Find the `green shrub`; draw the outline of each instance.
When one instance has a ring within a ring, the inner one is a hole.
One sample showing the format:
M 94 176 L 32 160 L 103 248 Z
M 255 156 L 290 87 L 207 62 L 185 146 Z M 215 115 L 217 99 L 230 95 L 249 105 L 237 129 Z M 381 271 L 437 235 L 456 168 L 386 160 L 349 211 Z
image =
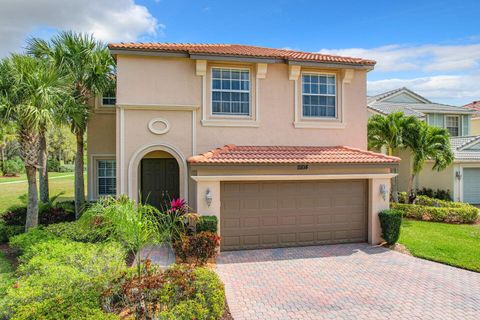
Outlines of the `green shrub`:
M 58 159 L 54 158 L 49 158 L 47 161 L 47 168 L 48 172 L 59 172 L 60 165 L 60 161 Z
M 216 216 L 200 216 L 196 223 L 196 232 L 198 233 L 206 231 L 208 232 L 217 233 L 218 224 L 218 220 Z
M 25 253 L 20 258 L 21 263 L 17 271 L 20 276 L 17 285 L 8 289 L 4 304 L 9 319 L 116 319 L 114 315 L 105 314 L 101 309 L 100 302 L 101 294 L 108 283 L 119 275 L 125 269 L 125 252 L 121 246 L 115 243 L 101 244 L 90 244 L 75 242 L 57 238 L 26 246 Z
M 440 200 L 451 201 L 453 200 L 450 194 L 450 190 L 446 190 L 440 189 L 434 190 L 430 188 L 424 188 L 420 189 L 417 189 L 416 192 L 417 195 L 426 196 L 431 198 L 435 198 Z
M 17 156 L 12 159 L 4 161 L 4 170 L 3 175 L 8 176 L 15 176 L 25 172 L 25 168 L 22 160 Z
M 23 255 L 19 259 L 22 264 L 18 267 L 17 271 L 23 275 L 39 274 L 48 273 L 49 268 L 56 265 L 68 266 L 87 274 L 92 277 L 98 280 L 103 277 L 111 277 L 110 273 L 116 273 L 125 266 L 125 259 L 126 255 L 124 250 L 118 243 L 94 244 L 76 242 L 58 238 L 48 240 L 32 245 L 25 250 Z
M 24 226 L 8 225 L 2 220 L 0 220 L 0 243 L 5 243 L 9 241 L 9 238 L 22 233 L 24 232 L 25 228 Z
M 61 202 L 57 202 L 56 200 L 60 194 L 53 197 L 49 203 L 43 203 L 39 204 L 39 225 L 47 225 L 62 222 L 75 220 L 75 212 L 73 203 L 71 201 Z M 0 215 L 7 225 L 18 225 L 25 226 L 26 220 L 26 214 L 27 210 L 26 206 L 12 206 L 5 212 Z
M 385 241 L 390 245 L 395 244 L 398 240 L 400 235 L 400 231 L 402 220 L 402 212 L 394 209 L 389 209 L 383 211 L 379 213 L 379 217 L 382 231 L 382 236 Z
M 64 222 L 62 223 L 52 224 L 46 227 L 45 226 L 45 231 L 55 236 L 62 238 L 69 239 L 73 241 L 84 242 L 89 242 L 94 243 L 103 241 L 107 239 L 107 236 L 103 232 L 99 232 L 94 226 L 88 227 L 83 224 L 76 222 Z
M 224 311 L 225 294 L 223 285 L 214 271 L 204 268 L 191 269 L 184 266 L 175 265 L 165 271 L 152 268 L 146 265 L 141 276 L 131 272 L 126 274 L 112 283 L 105 293 L 103 303 L 104 307 L 109 310 L 114 310 L 118 313 L 127 310 L 132 311 L 135 318 L 169 319 L 181 320 L 200 319 L 219 319 Z
M 441 207 L 425 206 L 413 204 L 398 204 L 392 203 L 391 207 L 401 211 L 404 217 L 420 220 L 429 221 L 453 223 L 474 223 L 478 217 L 478 208 L 464 203 L 461 207 Z
M 58 172 L 74 172 L 75 169 L 74 164 L 64 164 L 59 166 Z
M 178 240 L 174 242 L 173 247 L 175 251 L 177 257 L 183 262 L 190 262 L 197 265 L 202 265 L 206 263 L 210 259 L 215 257 L 217 253 L 217 250 L 220 244 L 220 237 L 212 232 L 202 232 L 189 236 L 183 236 Z
M 417 196 L 415 200 L 414 204 L 418 205 L 427 206 L 440 207 L 461 208 L 467 205 L 469 205 L 464 203 L 448 201 L 437 199 L 426 196 Z
M 10 245 L 21 252 L 25 252 L 32 246 L 41 243 L 45 241 L 49 241 L 57 238 L 45 230 L 41 227 L 37 227 L 29 230 L 29 232 L 17 235 L 10 238 Z

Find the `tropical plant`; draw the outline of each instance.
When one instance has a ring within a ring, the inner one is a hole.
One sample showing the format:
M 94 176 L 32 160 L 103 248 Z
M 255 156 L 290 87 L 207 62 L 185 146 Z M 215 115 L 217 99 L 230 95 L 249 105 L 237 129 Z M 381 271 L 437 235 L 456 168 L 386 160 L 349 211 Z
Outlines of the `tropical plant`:
M 16 123 L 16 131 L 20 145 L 20 155 L 24 163 L 28 182 L 28 203 L 26 225 L 26 230 L 38 224 L 38 198 L 36 176 L 38 161 L 38 150 L 39 134 L 41 127 L 53 121 L 54 114 L 63 101 L 67 101 L 66 79 L 52 63 L 27 56 L 14 54 L 9 58 L 2 61 L 0 65 L 0 109 L 3 118 Z
M 375 149 L 379 150 L 386 148 L 387 153 L 389 156 L 393 156 L 395 150 L 403 147 L 404 130 L 419 121 L 414 116 L 406 116 L 401 112 L 394 112 L 386 116 L 375 115 L 370 118 L 367 125 L 368 131 L 368 145 L 369 149 Z M 398 183 L 397 178 L 393 178 L 392 192 L 395 202 L 397 202 L 398 192 Z
M 70 76 L 73 100 L 64 107 L 62 114 L 63 118 L 69 125 L 76 138 L 75 175 L 75 206 L 77 219 L 80 215 L 85 205 L 84 182 L 84 138 L 89 116 L 89 103 L 99 94 L 109 89 L 114 78 L 115 67 L 114 62 L 106 45 L 94 39 L 92 35 L 72 32 L 61 32 L 49 42 L 38 38 L 29 39 L 27 51 L 37 57 L 42 57 L 53 61 L 57 67 Z
M 409 181 L 408 190 L 408 194 L 412 194 L 413 184 L 414 180 L 417 174 L 421 171 L 426 160 L 434 160 L 433 170 L 441 171 L 451 164 L 454 160 L 454 156 L 450 145 L 449 134 L 446 129 L 437 127 L 431 126 L 422 121 L 416 121 L 406 125 L 403 137 L 403 144 L 413 152 L 413 161 L 412 170 Z
M 188 206 L 184 199 L 172 199 L 168 205 L 159 213 L 158 217 L 159 227 L 161 234 L 162 242 L 173 244 L 175 241 L 180 239 L 182 235 L 186 233 L 189 220 L 196 219 L 196 215 L 188 213 Z
M 119 196 L 118 198 L 108 197 L 101 199 L 93 205 L 84 213 L 79 221 L 82 225 L 87 226 L 96 225 L 100 237 L 108 237 L 123 244 L 123 246 L 133 254 L 138 254 L 140 250 L 148 245 L 157 244 L 162 241 L 161 234 L 157 220 L 158 210 L 152 206 L 140 203 L 137 203 L 126 196 Z M 138 263 L 138 268 L 141 268 L 140 263 Z
M 4 124 L 0 123 L 0 170 L 4 175 L 6 171 L 5 164 L 6 159 L 5 158 L 5 150 L 7 146 L 7 144 L 15 140 L 16 138 L 16 133 L 15 124 L 12 122 L 7 120 Z

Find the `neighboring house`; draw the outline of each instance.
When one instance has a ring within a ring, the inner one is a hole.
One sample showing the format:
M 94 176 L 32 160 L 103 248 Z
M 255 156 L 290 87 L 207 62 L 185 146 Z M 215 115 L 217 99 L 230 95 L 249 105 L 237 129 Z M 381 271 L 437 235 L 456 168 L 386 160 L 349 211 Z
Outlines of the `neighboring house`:
M 471 103 L 463 106 L 466 108 L 470 109 L 474 111 L 474 114 L 472 115 L 471 126 L 471 134 L 474 135 L 480 135 L 480 101 L 474 101 Z
M 373 69 L 375 62 L 370 60 L 240 45 L 136 43 L 108 45 L 117 63 L 116 107 L 109 99 L 95 106 L 88 129 L 88 151 L 89 159 L 88 192 L 90 201 L 108 194 L 124 194 L 159 207 L 170 198 L 185 197 L 195 213 L 218 216 L 223 250 L 366 241 L 377 244 L 381 241 L 378 212 L 389 207 L 388 196 L 392 168 L 398 165 L 399 159 L 367 151 L 366 74 Z
M 401 111 L 408 115 L 416 116 L 431 125 L 445 128 L 450 132 L 452 149 L 455 155 L 454 164 L 439 172 L 432 170 L 433 162 L 428 160 L 415 182 L 415 188 L 427 188 L 449 190 L 454 200 L 478 204 L 480 203 L 480 137 L 472 135 L 472 117 L 474 113 L 471 109 L 435 103 L 406 88 L 401 88 L 367 98 L 368 104 L 368 111 L 370 115 L 375 114 L 387 115 L 396 111 Z M 398 176 L 399 191 L 407 191 L 411 165 L 411 153 L 406 150 L 401 150 L 396 153 L 402 160 L 399 167 Z

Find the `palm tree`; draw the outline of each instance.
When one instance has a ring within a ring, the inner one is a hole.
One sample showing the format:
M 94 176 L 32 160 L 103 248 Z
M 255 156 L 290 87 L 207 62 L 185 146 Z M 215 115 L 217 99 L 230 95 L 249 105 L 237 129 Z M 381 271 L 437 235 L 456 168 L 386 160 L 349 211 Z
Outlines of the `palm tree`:
M 405 129 L 418 121 L 414 116 L 406 116 L 401 112 L 394 112 L 386 116 L 375 115 L 370 118 L 368 122 L 368 148 L 371 149 L 373 148 L 379 150 L 386 148 L 388 156 L 392 156 L 395 150 L 403 147 L 403 137 Z M 397 177 L 394 177 L 392 185 L 392 192 L 394 201 L 397 202 L 398 194 L 398 184 Z
M 408 194 L 411 194 L 415 177 L 421 171 L 426 160 L 434 160 L 433 170 L 441 171 L 453 162 L 454 158 L 454 155 L 451 149 L 448 131 L 446 129 L 437 127 L 431 126 L 422 121 L 418 121 L 407 126 L 405 129 L 403 141 L 404 145 L 413 151 L 413 161 L 412 170 L 409 181 Z
M 395 150 L 403 147 L 403 134 L 404 128 L 417 121 L 416 117 L 410 116 L 406 116 L 401 112 L 394 112 L 386 116 L 375 115 L 370 118 L 368 122 L 368 147 L 380 150 L 385 147 L 388 155 L 392 156 Z
M 38 198 L 36 178 L 36 174 L 38 163 L 38 148 L 39 132 L 42 126 L 47 125 L 51 122 L 57 109 L 66 98 L 67 89 L 64 78 L 57 70 L 53 64 L 41 61 L 33 57 L 22 55 L 12 55 L 11 57 L 2 61 L 0 65 L 0 109 L 2 113 L 2 119 L 15 122 L 17 134 L 20 146 L 20 154 L 25 166 L 28 183 L 28 201 L 26 223 L 26 230 L 38 225 Z
M 16 136 L 14 123 L 5 119 L 4 123 L 0 123 L 0 163 L 1 161 L 0 167 L 0 171 L 4 172 L 5 174 L 5 150 L 10 142 L 15 141 Z
M 76 137 L 77 144 L 75 162 L 75 210 L 77 219 L 84 207 L 85 200 L 84 185 L 84 138 L 89 116 L 89 104 L 95 97 L 108 89 L 112 80 L 115 69 L 114 61 L 107 47 L 102 43 L 97 41 L 90 35 L 71 32 L 62 32 L 49 42 L 36 38 L 29 40 L 27 51 L 35 56 L 46 58 L 54 62 L 56 66 L 71 76 L 72 95 L 75 99 L 64 108 L 63 116 Z

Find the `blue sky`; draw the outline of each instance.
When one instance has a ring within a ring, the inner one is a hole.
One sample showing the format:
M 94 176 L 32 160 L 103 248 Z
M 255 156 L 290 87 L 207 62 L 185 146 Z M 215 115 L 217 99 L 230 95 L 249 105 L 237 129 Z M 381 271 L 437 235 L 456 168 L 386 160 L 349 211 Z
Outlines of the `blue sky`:
M 2 0 L 3 15 L 0 11 L 0 38 L 7 46 L 1 54 L 20 50 L 25 38 L 32 35 L 48 37 L 57 30 L 68 29 L 91 32 L 104 41 L 141 41 L 215 43 L 236 43 L 373 58 L 378 61 L 376 69 L 369 74 L 368 92 L 373 94 L 405 85 L 435 101 L 453 104 L 463 104 L 480 98 L 480 1 L 367 1 L 259 0 L 225 1 L 203 0 L 87 0 L 83 1 L 57 0 L 44 0 L 41 7 L 24 0 Z M 28 5 L 29 9 L 27 13 L 23 7 Z

